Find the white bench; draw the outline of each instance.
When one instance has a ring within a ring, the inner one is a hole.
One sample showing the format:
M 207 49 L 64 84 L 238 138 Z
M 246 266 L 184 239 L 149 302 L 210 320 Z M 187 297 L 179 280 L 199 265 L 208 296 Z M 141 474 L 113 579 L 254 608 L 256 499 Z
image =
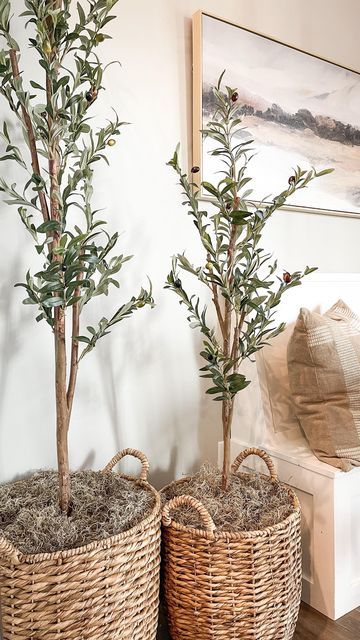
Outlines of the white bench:
M 249 365 L 247 374 L 252 380 L 252 384 L 238 395 L 232 433 L 232 458 L 247 446 L 261 446 L 273 457 L 280 479 L 294 488 L 301 502 L 303 523 L 303 600 L 332 619 L 336 619 L 360 605 L 360 467 L 345 473 L 318 460 L 312 453 L 295 418 L 291 414 L 291 404 L 287 396 L 285 351 L 288 340 L 301 305 L 324 313 L 340 297 L 360 316 L 360 275 L 350 274 L 313 274 L 303 285 L 288 292 L 279 308 L 278 320 L 288 322 L 288 329 L 274 341 L 273 346 L 258 354 L 256 365 Z M 262 462 L 255 458 L 249 458 L 247 464 L 248 468 L 263 470 Z M 219 443 L 220 456 L 223 443 Z

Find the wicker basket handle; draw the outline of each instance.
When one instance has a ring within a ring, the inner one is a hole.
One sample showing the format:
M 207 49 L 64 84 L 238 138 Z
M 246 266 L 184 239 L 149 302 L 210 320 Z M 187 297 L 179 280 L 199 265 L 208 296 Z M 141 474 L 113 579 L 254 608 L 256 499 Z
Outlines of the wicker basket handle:
M 128 455 L 132 456 L 139 459 L 142 465 L 140 480 L 147 481 L 147 479 L 149 468 L 149 463 L 147 458 L 144 453 L 135 449 L 127 448 L 117 453 L 104 468 L 101 473 L 106 473 L 112 470 L 115 465 L 123 458 Z
M 191 507 L 196 510 L 199 514 L 205 527 L 207 533 L 213 534 L 216 528 L 216 527 L 209 513 L 202 503 L 193 497 L 188 495 L 182 495 L 174 498 L 167 502 L 163 508 L 162 515 L 162 521 L 163 525 L 167 527 L 170 526 L 172 519 L 170 513 L 171 510 L 176 508 L 182 505 L 187 505 Z
M 267 466 L 270 473 L 270 477 L 273 482 L 278 481 L 278 476 L 275 469 L 274 465 L 269 455 L 263 450 L 256 448 L 247 448 L 238 455 L 234 461 L 231 469 L 233 473 L 237 472 L 241 464 L 245 459 L 251 455 L 256 455 L 263 459 Z
M 2 555 L 8 558 L 12 561 L 13 564 L 18 564 L 20 560 L 19 559 L 19 552 L 16 548 L 12 543 L 1 536 L 0 539 L 0 555 Z

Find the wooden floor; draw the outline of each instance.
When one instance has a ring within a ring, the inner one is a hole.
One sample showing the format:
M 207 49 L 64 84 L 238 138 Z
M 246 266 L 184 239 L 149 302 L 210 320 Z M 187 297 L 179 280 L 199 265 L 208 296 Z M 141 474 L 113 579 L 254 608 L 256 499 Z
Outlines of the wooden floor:
M 334 622 L 325 617 L 313 609 L 303 603 L 302 605 L 294 640 L 360 640 L 360 608 L 350 613 Z
M 307 605 L 303 603 L 301 609 L 298 623 L 295 635 L 293 640 L 360 640 L 360 608 L 334 622 L 325 617 Z M 170 640 L 170 637 L 166 629 L 166 625 L 163 616 L 160 614 L 160 623 L 157 638 L 159 640 Z M 265 638 L 260 640 L 266 640 Z

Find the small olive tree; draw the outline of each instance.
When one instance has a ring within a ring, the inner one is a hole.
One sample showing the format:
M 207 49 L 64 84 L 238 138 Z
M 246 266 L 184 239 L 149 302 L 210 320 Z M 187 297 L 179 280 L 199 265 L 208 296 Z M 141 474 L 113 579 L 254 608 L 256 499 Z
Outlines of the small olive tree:
M 105 229 L 104 215 L 92 207 L 94 164 L 100 161 L 108 161 L 106 150 L 113 146 L 123 124 L 116 115 L 103 128 L 93 129 L 90 118 L 92 107 L 102 90 L 104 68 L 97 54 L 99 44 L 109 37 L 103 30 L 116 17 L 110 13 L 118 0 L 93 0 L 85 7 L 78 1 L 76 17 L 70 15 L 70 0 L 24 0 L 24 15 L 31 30 L 30 45 L 37 53 L 39 65 L 37 78 L 26 81 L 20 69 L 20 49 L 11 32 L 11 6 L 9 0 L 0 0 L 0 32 L 6 47 L 0 50 L 0 92 L 21 126 L 25 148 L 14 145 L 5 121 L 1 135 L 6 150 L 0 161 L 14 161 L 24 170 L 24 185 L 9 184 L 0 176 L 0 191 L 5 192 L 5 203 L 17 206 L 19 215 L 32 238 L 40 263 L 38 271 L 33 275 L 28 271 L 24 282 L 17 285 L 25 288 L 27 296 L 23 302 L 38 308 L 37 321 L 45 321 L 54 333 L 57 451 L 59 477 L 59 498 L 61 510 L 68 513 L 70 498 L 68 433 L 76 384 L 79 360 L 92 350 L 99 339 L 109 333 L 112 326 L 128 317 L 138 308 L 153 304 L 151 290 L 141 289 L 140 293 L 121 305 L 110 318 L 101 318 L 97 326 L 88 326 L 85 335 L 81 329 L 80 320 L 85 306 L 96 296 L 107 295 L 111 287 L 119 287 L 119 272 L 130 256 L 111 254 L 118 241 L 118 233 L 109 234 Z M 70 352 L 70 363 L 67 367 L 67 344 Z M 70 327 L 67 322 L 67 314 L 71 314 Z M 80 343 L 85 345 L 79 353 Z
M 238 94 L 234 88 L 226 87 L 225 91 L 221 90 L 222 75 L 213 91 L 216 105 L 214 115 L 202 132 L 204 138 L 211 138 L 218 145 L 209 152 L 222 160 L 224 168 L 219 184 L 201 182 L 202 187 L 212 198 L 213 214 L 201 207 L 200 187 L 180 168 L 177 148 L 169 164 L 176 172 L 185 197 L 185 203 L 198 233 L 204 252 L 204 265 L 195 267 L 183 253 L 174 256 L 166 287 L 173 290 L 187 310 L 190 327 L 199 329 L 203 335 L 203 349 L 200 354 L 206 364 L 200 369 L 202 377 L 211 379 L 212 385 L 206 392 L 222 403 L 222 419 L 224 450 L 222 478 L 223 490 L 228 486 L 230 470 L 230 450 L 231 428 L 236 394 L 251 383 L 240 371 L 241 364 L 284 330 L 285 323 L 276 324 L 275 309 L 287 289 L 300 285 L 303 277 L 316 269 L 312 268 L 276 276 L 277 263 L 260 245 L 265 225 L 274 212 L 282 207 L 297 190 L 305 188 L 313 179 L 329 173 L 331 169 L 320 171 L 295 169 L 285 189 L 269 203 L 256 203 L 249 199 L 252 191 L 247 188 L 251 178 L 246 175 L 253 140 L 245 140 L 239 133 L 244 129 L 239 116 Z M 180 270 L 189 272 L 210 290 L 218 321 L 219 329 L 209 326 L 206 307 L 198 296 L 187 293 L 179 276 Z M 192 167 L 192 174 L 199 173 L 199 167 Z

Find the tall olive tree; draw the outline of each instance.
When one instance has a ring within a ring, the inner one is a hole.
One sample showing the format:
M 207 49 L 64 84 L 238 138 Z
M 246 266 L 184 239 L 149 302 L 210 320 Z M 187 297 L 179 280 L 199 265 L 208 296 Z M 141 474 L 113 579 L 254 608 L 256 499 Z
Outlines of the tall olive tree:
M 107 152 L 115 143 L 123 124 L 116 114 L 104 127 L 96 128 L 91 123 L 91 112 L 103 89 L 103 76 L 105 69 L 98 56 L 98 47 L 108 37 L 105 26 L 116 17 L 110 13 L 118 0 L 93 0 L 84 5 L 78 1 L 75 16 L 70 13 L 70 0 L 24 0 L 24 16 L 30 32 L 29 44 L 36 52 L 39 65 L 35 79 L 26 78 L 21 70 L 20 47 L 12 35 L 11 22 L 11 6 L 9 0 L 0 0 L 0 32 L 5 46 L 0 51 L 0 92 L 21 127 L 24 144 L 19 147 L 14 144 L 8 127 L 4 121 L 1 136 L 5 149 L 0 161 L 15 161 L 24 171 L 23 184 L 9 184 L 1 176 L 0 185 L 6 203 L 17 207 L 20 218 L 30 234 L 40 261 L 38 271 L 33 275 L 28 271 L 23 283 L 18 284 L 26 289 L 25 304 L 33 305 L 38 309 L 37 322 L 44 321 L 50 326 L 54 336 L 57 452 L 59 476 L 59 496 L 61 511 L 68 512 L 70 500 L 68 433 L 77 378 L 79 362 L 115 324 L 128 317 L 137 309 L 147 304 L 152 305 L 151 286 L 120 306 L 110 318 L 103 317 L 96 326 L 88 326 L 85 333 L 80 329 L 83 309 L 95 297 L 108 294 L 110 287 L 119 287 L 119 272 L 130 256 L 112 254 L 118 239 L 118 233 L 108 234 L 102 214 L 92 206 L 94 168 L 96 162 L 108 161 Z M 70 362 L 67 366 L 67 344 L 69 349 Z
M 329 173 L 331 169 L 320 171 L 295 169 L 284 190 L 269 203 L 251 201 L 247 171 L 252 141 L 244 138 L 237 91 L 229 87 L 221 90 L 222 75 L 214 89 L 215 113 L 202 132 L 204 138 L 209 138 L 216 143 L 210 154 L 222 159 L 223 169 L 221 179 L 217 184 L 202 182 L 202 188 L 212 199 L 211 206 L 204 210 L 199 187 L 193 179 L 200 167 L 192 167 L 192 178 L 183 172 L 180 166 L 177 148 L 169 164 L 177 173 L 189 214 L 193 221 L 204 251 L 204 264 L 195 267 L 183 253 L 175 256 L 165 285 L 179 297 L 180 304 L 186 306 L 190 327 L 199 329 L 203 336 L 203 349 L 200 354 L 203 358 L 202 377 L 211 379 L 212 385 L 206 392 L 222 403 L 222 421 L 224 448 L 222 484 L 225 490 L 228 486 L 230 467 L 230 440 L 235 398 L 238 393 L 251 383 L 240 371 L 243 361 L 251 358 L 267 343 L 284 330 L 285 324 L 276 322 L 276 308 L 286 290 L 301 284 L 301 279 L 315 269 L 306 267 L 304 271 L 277 275 L 277 262 L 261 247 L 262 233 L 270 217 L 287 202 L 288 198 L 300 189 L 306 188 L 313 179 Z M 210 290 L 218 322 L 218 328 L 209 325 L 206 306 L 197 295 L 188 295 L 179 276 L 180 271 L 189 272 Z

